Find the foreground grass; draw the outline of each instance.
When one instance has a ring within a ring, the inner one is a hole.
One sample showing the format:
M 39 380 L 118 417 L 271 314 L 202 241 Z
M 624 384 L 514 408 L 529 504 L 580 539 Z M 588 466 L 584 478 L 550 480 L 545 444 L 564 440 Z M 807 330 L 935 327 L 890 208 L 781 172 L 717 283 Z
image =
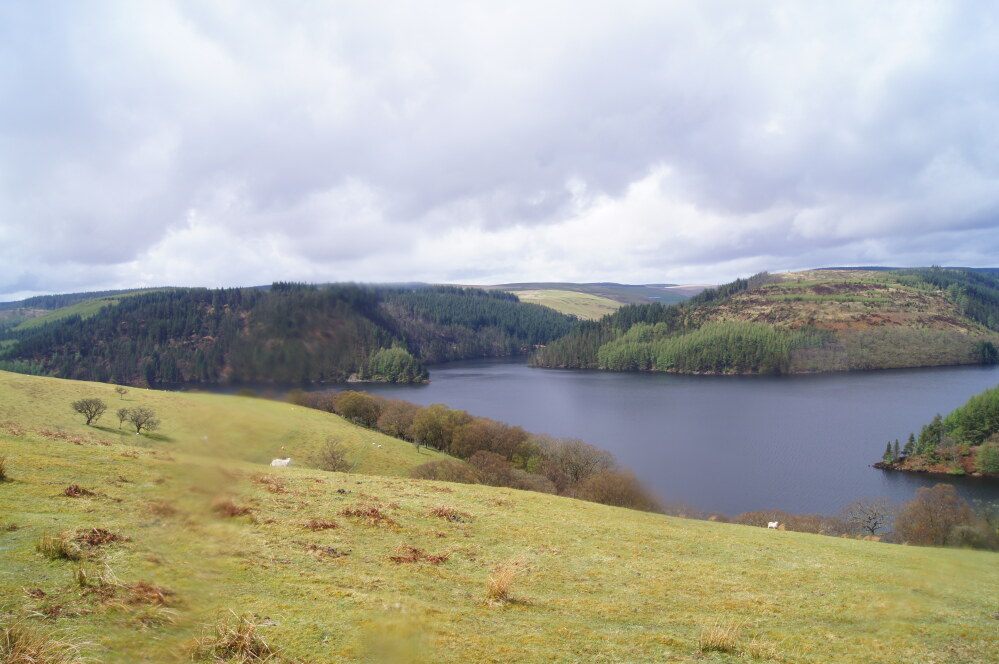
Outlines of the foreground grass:
M 999 556 L 993 553 L 898 546 L 666 517 L 516 490 L 284 468 L 199 455 L 153 441 L 140 448 L 122 443 L 73 442 L 17 431 L 0 435 L 0 455 L 7 456 L 9 481 L 0 483 L 0 625 L 27 625 L 81 646 L 81 654 L 100 662 L 187 661 L 215 634 L 234 631 L 237 620 L 287 662 L 666 662 L 670 661 L 875 662 L 994 662 L 999 648 Z M 45 536 L 77 542 L 83 554 L 76 562 L 36 550 Z M 67 497 L 70 483 L 93 494 Z M 293 422 L 309 415 L 298 411 L 287 416 Z

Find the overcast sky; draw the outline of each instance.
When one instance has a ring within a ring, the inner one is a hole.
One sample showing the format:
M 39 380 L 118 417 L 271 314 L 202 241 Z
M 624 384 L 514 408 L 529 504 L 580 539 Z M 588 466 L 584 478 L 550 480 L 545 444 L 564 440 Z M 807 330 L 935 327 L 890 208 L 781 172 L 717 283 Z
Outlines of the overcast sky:
M 999 247 L 999 3 L 847 1 L 453 2 L 44 1 L 0 2 L 0 301 L 41 293 L 162 285 L 238 286 L 276 281 L 420 281 L 483 284 L 542 280 L 641 283 L 719 283 L 752 273 L 834 265 L 998 265 Z

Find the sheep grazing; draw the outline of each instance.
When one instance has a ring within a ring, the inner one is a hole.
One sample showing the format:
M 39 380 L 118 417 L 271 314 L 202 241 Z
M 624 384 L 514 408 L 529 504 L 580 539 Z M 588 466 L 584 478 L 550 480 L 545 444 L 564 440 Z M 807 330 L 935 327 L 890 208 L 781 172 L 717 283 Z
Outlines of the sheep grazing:
M 767 528 L 770 529 L 778 529 L 779 523 L 780 522 L 775 521 L 773 522 L 768 522 Z
M 270 465 L 273 467 L 283 467 L 288 466 L 291 462 L 292 458 L 287 458 L 283 459 L 273 459 Z

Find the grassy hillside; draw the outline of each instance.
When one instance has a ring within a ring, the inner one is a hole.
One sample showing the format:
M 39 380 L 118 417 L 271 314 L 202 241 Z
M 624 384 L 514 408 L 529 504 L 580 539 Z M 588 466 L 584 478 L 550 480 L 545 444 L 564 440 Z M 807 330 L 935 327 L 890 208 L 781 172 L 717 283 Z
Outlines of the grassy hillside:
M 999 280 L 993 275 L 936 270 L 908 271 L 817 270 L 775 275 L 763 274 L 700 293 L 679 306 L 645 305 L 625 307 L 598 322 L 582 326 L 538 352 L 532 360 L 538 366 L 715 373 L 798 372 L 831 371 L 966 364 L 995 360 L 994 346 L 999 342 Z
M 596 320 L 607 314 L 615 311 L 623 304 L 610 299 L 590 294 L 567 290 L 544 289 L 528 290 L 515 291 L 521 301 L 537 304 L 548 307 L 567 315 L 572 315 L 585 320 Z
M 228 611 L 249 616 L 259 636 L 281 651 L 281 662 L 652 662 L 685 661 L 744 662 L 992 662 L 999 646 L 994 612 L 999 611 L 999 556 L 992 553 L 908 547 L 674 518 L 506 489 L 269 466 L 217 456 L 229 452 L 264 461 L 275 442 L 248 425 L 240 434 L 228 430 L 240 417 L 276 431 L 282 421 L 290 438 L 329 423 L 339 437 L 352 429 L 332 416 L 242 398 L 162 395 L 133 390 L 129 396 L 156 404 L 164 413 L 163 439 L 87 432 L 61 414 L 60 401 L 99 386 L 1 374 L 6 420 L 0 438 L 8 479 L 0 485 L 0 623 L 82 645 L 79 653 L 99 662 L 190 661 L 194 640 Z M 35 549 L 44 538 L 60 536 L 69 554 L 79 547 L 80 560 L 50 559 Z M 409 463 L 401 457 L 411 446 L 387 448 L 401 459 L 388 466 L 398 472 Z M 65 490 L 73 483 L 94 494 L 69 497 Z M 197 432 L 214 426 L 199 450 Z M 506 577 L 506 597 L 496 591 Z
M 387 475 L 407 475 L 411 468 L 442 456 L 430 450 L 416 451 L 412 445 L 373 431 L 354 426 L 336 415 L 270 400 L 199 393 L 182 393 L 130 388 L 123 399 L 107 384 L 29 376 L 0 371 L 0 422 L 12 422 L 31 431 L 49 431 L 43 437 L 80 437 L 91 442 L 101 440 L 117 444 L 139 445 L 171 452 L 179 452 L 265 463 L 276 457 L 290 457 L 302 464 L 330 439 L 340 442 L 357 472 Z M 126 424 L 120 429 L 114 413 L 118 408 L 144 406 L 154 410 L 163 424 L 159 431 L 137 437 Z M 91 397 L 103 399 L 109 409 L 95 426 L 84 426 L 83 417 L 70 408 L 73 401 Z

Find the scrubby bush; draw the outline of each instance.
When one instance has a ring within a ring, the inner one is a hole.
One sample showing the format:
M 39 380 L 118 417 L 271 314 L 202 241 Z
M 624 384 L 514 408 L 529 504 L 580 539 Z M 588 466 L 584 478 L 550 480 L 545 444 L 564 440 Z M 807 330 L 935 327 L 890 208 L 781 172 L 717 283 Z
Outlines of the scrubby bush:
M 999 550 L 999 534 L 984 521 L 976 521 L 972 523 L 964 523 L 953 527 L 947 537 L 947 546 L 991 550 Z
M 3 456 L 4 457 L 0 457 L 0 482 L 3 482 L 9 480 L 8 465 L 7 457 Z
M 938 484 L 931 488 L 919 488 L 914 499 L 902 505 L 895 524 L 896 539 L 910 544 L 940 546 L 947 544 L 951 533 L 958 526 L 974 524 L 975 517 L 968 503 L 958 496 L 955 488 L 949 484 Z
M 328 438 L 325 444 L 312 458 L 312 462 L 317 468 L 331 472 L 345 472 L 349 470 L 351 465 L 346 458 L 346 453 L 338 441 Z
M 582 499 L 609 505 L 624 507 L 646 511 L 659 511 L 658 502 L 633 474 L 627 471 L 604 471 L 589 476 L 577 485 L 573 492 L 575 496 Z

